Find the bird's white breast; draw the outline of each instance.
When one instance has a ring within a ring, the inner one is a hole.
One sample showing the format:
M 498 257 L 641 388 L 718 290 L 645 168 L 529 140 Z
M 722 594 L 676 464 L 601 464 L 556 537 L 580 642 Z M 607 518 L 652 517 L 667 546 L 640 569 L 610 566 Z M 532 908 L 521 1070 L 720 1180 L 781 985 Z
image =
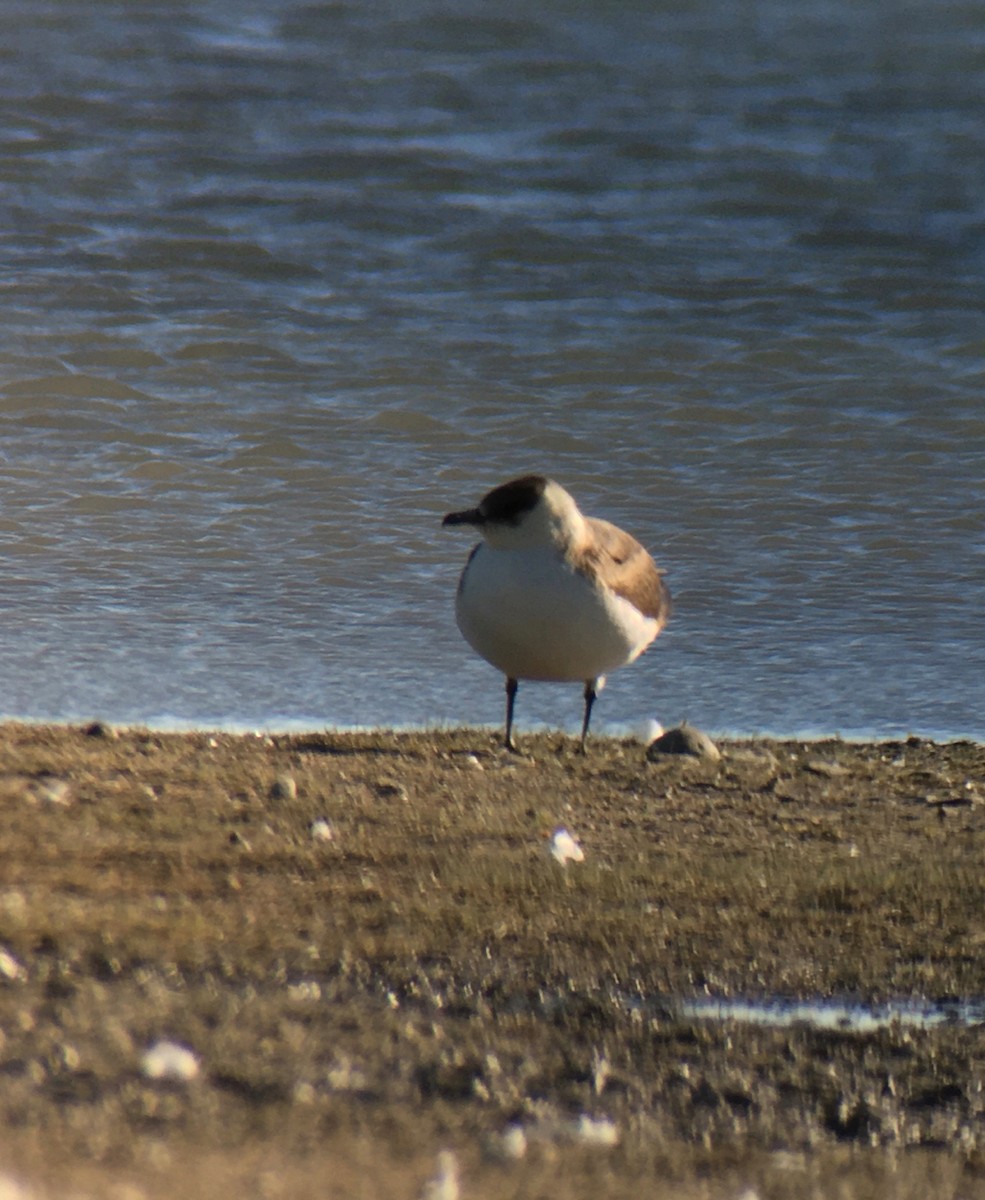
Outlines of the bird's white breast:
M 457 623 L 465 639 L 480 655 L 506 675 L 520 679 L 562 682 L 592 680 L 634 660 L 658 633 L 658 622 L 644 616 L 635 606 L 574 569 L 559 551 L 541 546 L 501 551 L 481 542 L 470 559 L 461 579 L 456 604 Z

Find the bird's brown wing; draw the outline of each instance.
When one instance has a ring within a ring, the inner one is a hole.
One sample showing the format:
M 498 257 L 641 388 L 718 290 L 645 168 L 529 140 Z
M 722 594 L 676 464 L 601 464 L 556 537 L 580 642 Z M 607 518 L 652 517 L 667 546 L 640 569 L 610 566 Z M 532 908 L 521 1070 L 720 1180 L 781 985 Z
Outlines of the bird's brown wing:
M 670 615 L 670 593 L 653 559 L 644 547 L 625 531 L 606 521 L 594 518 L 586 518 L 595 542 L 584 552 L 580 566 L 585 573 L 603 583 L 632 604 L 646 616 L 657 621 L 661 629 Z

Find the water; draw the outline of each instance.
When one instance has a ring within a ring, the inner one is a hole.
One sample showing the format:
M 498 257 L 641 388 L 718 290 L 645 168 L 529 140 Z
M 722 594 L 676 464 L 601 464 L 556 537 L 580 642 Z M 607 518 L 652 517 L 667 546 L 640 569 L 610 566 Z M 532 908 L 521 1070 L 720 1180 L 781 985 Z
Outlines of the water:
M 671 626 L 641 663 L 613 677 L 596 710 L 600 731 L 651 716 L 733 733 L 981 736 L 985 650 L 979 605 L 985 574 L 985 124 L 985 10 L 958 0 L 778 0 L 511 4 L 510 0 L 298 2 L 35 0 L 4 5 L 0 79 L 0 626 L 5 715 L 249 727 L 500 722 L 502 681 L 460 641 L 450 611 L 467 541 L 439 529 L 440 516 L 515 473 L 540 469 L 558 477 L 590 511 L 629 527 L 665 565 L 677 606 Z M 519 723 L 578 727 L 579 688 L 522 687 Z
M 940 1027 L 972 1028 L 985 1024 L 985 1004 L 980 1000 L 927 1001 L 903 999 L 870 1005 L 849 999 L 823 998 L 798 1000 L 775 997 L 744 999 L 703 997 L 666 1002 L 666 1011 L 676 1018 L 724 1021 L 773 1028 L 788 1028 L 798 1026 L 863 1034 L 889 1028 L 933 1029 Z

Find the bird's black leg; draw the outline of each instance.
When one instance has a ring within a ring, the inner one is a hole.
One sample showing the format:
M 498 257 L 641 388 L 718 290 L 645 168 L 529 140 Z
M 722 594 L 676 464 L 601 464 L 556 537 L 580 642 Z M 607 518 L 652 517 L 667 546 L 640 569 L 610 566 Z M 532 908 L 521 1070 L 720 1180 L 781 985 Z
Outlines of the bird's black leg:
M 596 686 L 598 682 L 594 679 L 586 681 L 584 693 L 585 706 L 580 745 L 580 751 L 583 755 L 586 751 L 586 743 L 592 710 L 597 694 Z
M 515 752 L 516 747 L 512 737 L 512 731 L 515 699 L 518 688 L 518 680 L 509 676 L 506 681 L 506 693 L 507 697 L 505 735 L 504 744 L 506 749 Z

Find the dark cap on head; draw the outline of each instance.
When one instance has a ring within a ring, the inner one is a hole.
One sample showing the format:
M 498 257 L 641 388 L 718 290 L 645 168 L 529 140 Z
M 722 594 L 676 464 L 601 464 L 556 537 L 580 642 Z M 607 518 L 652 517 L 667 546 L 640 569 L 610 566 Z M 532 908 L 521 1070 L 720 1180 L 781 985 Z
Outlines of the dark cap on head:
M 546 477 L 538 475 L 527 475 L 508 482 L 493 489 L 485 495 L 476 508 L 448 514 L 443 520 L 442 525 L 470 524 L 480 526 L 489 523 L 517 524 L 523 515 L 536 507 L 549 481 Z

